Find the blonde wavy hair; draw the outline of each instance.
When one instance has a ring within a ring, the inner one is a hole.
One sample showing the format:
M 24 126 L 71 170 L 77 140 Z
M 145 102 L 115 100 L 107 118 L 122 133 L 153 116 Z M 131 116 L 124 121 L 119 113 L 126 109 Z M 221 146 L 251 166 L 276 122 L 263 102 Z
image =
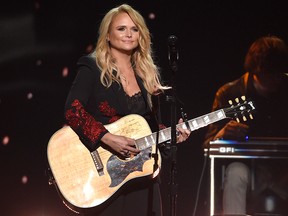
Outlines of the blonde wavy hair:
M 108 88 L 112 83 L 114 81 L 120 83 L 120 75 L 116 65 L 115 61 L 111 55 L 110 48 L 109 44 L 107 40 L 107 36 L 112 20 L 113 22 L 114 17 L 121 13 L 127 13 L 132 20 L 135 24 L 139 31 L 139 45 L 133 52 L 131 58 L 131 62 L 135 72 L 143 81 L 144 85 L 150 95 L 155 95 L 169 88 L 169 87 L 162 85 L 160 81 L 160 75 L 159 68 L 155 64 L 152 57 L 151 36 L 147 26 L 144 19 L 141 14 L 130 6 L 126 4 L 123 4 L 110 10 L 104 17 L 100 25 L 98 34 L 99 35 L 96 47 L 92 55 L 95 56 L 97 65 L 101 71 L 101 83 Z M 112 72 L 116 70 L 116 74 Z

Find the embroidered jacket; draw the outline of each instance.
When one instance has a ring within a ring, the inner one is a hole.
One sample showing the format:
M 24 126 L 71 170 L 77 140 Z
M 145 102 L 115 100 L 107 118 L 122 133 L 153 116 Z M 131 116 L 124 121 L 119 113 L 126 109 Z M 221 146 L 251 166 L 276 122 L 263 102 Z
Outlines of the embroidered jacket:
M 72 85 L 65 104 L 65 117 L 69 126 L 77 133 L 83 143 L 90 151 L 94 151 L 98 146 L 99 148 L 101 138 L 108 132 L 104 126 L 117 120 L 126 115 L 131 114 L 127 101 L 126 95 L 121 85 L 114 81 L 109 88 L 102 85 L 100 81 L 100 71 L 96 64 L 95 59 L 90 56 L 82 56 L 77 63 L 78 70 L 74 81 Z M 148 100 L 147 92 L 143 85 L 142 80 L 138 77 L 136 77 L 138 83 L 140 87 L 141 93 L 144 99 L 145 106 L 142 113 L 136 113 L 143 116 L 147 121 L 150 127 L 153 132 L 157 130 L 158 126 L 154 113 L 150 107 Z M 151 100 L 154 101 L 155 98 Z

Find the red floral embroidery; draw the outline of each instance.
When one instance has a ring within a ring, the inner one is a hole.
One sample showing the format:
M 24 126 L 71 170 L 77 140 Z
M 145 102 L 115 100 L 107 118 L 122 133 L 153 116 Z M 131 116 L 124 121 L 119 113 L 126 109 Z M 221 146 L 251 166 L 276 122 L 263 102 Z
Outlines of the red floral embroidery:
M 167 127 L 163 124 L 159 124 L 159 129 L 161 130 L 166 128 Z
M 100 111 L 107 116 L 108 116 L 112 117 L 116 115 L 116 111 L 115 109 L 110 107 L 107 101 L 103 102 L 101 102 L 99 106 Z
M 111 117 L 111 120 L 110 118 L 109 123 L 115 122 L 116 120 L 120 119 L 120 116 L 117 116 L 116 113 L 116 109 L 113 108 L 109 106 L 108 102 L 106 100 L 105 102 L 101 102 L 99 106 L 100 111 L 105 115 Z
M 113 116 L 109 121 L 109 123 L 112 123 L 120 119 L 122 117 L 118 116 Z
M 102 132 L 107 131 L 105 127 L 99 122 L 95 121 L 95 120 L 90 114 L 85 111 L 81 103 L 77 100 L 75 100 L 71 105 L 71 109 L 66 111 L 66 115 L 65 115 L 68 122 L 71 127 L 77 130 L 78 129 L 82 130 L 84 135 L 92 142 L 95 143 L 101 134 Z

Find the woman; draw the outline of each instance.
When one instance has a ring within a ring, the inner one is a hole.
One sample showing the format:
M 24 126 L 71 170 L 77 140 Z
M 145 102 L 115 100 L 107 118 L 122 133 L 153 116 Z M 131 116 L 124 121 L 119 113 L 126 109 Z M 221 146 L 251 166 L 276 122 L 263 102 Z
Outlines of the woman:
M 150 33 L 142 16 L 129 5 L 124 4 L 112 9 L 105 16 L 100 24 L 98 41 L 94 52 L 87 56 L 81 57 L 78 62 L 78 72 L 67 98 L 65 109 L 65 116 L 68 124 L 77 134 L 85 146 L 91 151 L 100 147 L 108 150 L 120 158 L 129 159 L 135 157 L 141 153 L 140 149 L 135 147 L 135 140 L 130 137 L 110 133 L 106 126 L 130 114 L 137 114 L 143 116 L 148 123 L 153 132 L 158 130 L 157 113 L 155 106 L 154 99 L 168 87 L 161 85 L 159 71 L 152 58 L 151 42 Z M 161 202 L 161 198 L 159 189 L 158 178 L 144 177 L 132 179 L 125 184 L 108 200 L 93 210 L 97 211 L 94 215 L 108 216 L 118 215 L 133 216 L 137 213 L 138 216 L 162 215 Z M 188 137 L 191 131 L 181 128 L 177 128 L 178 133 L 177 142 L 185 141 Z M 179 124 L 184 120 L 180 119 Z

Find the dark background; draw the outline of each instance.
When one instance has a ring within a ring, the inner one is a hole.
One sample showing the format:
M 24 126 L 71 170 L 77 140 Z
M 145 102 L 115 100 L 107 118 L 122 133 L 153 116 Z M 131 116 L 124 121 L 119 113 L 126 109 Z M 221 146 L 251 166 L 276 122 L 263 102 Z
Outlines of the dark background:
M 46 149 L 50 136 L 64 124 L 63 114 L 65 99 L 76 73 L 75 66 L 77 59 L 93 47 L 97 39 L 97 30 L 102 17 L 108 10 L 124 1 L 101 0 L 87 0 L 77 1 L 59 0 L 17 1 L 11 0 L 0 6 L 0 141 L 0 165 L 1 171 L 0 188 L 0 214 L 12 216 L 50 216 L 75 215 L 63 205 L 54 187 L 49 185 L 46 173 L 47 161 Z M 221 85 L 240 76 L 244 72 L 242 67 L 245 54 L 251 43 L 258 37 L 269 34 L 275 34 L 288 41 L 287 8 L 284 1 L 251 1 L 245 0 L 233 1 L 213 0 L 185 1 L 181 0 L 173 1 L 153 0 L 155 1 L 125 1 L 135 7 L 145 18 L 151 33 L 156 62 L 161 67 L 164 80 L 169 82 L 172 76 L 168 59 L 167 38 L 171 35 L 177 35 L 177 46 L 179 51 L 178 70 L 174 75 L 177 94 L 182 104 L 178 104 L 178 108 L 183 107 L 190 120 L 210 112 L 214 94 Z M 209 207 L 209 199 L 207 166 L 203 178 L 203 183 L 199 189 L 198 186 L 204 162 L 202 143 L 206 128 L 201 128 L 193 133 L 185 143 L 178 145 L 176 181 L 178 185 L 176 204 L 177 216 L 192 216 L 197 202 L 196 215 L 208 215 Z M 165 216 L 170 214 L 169 195 L 170 170 L 169 161 L 165 161 L 162 168 L 163 192 Z M 162 106 L 164 120 L 169 126 L 170 118 L 170 108 L 168 103 Z M 151 13 L 155 14 L 155 19 L 148 18 Z M 200 195 L 197 203 L 198 188 Z

